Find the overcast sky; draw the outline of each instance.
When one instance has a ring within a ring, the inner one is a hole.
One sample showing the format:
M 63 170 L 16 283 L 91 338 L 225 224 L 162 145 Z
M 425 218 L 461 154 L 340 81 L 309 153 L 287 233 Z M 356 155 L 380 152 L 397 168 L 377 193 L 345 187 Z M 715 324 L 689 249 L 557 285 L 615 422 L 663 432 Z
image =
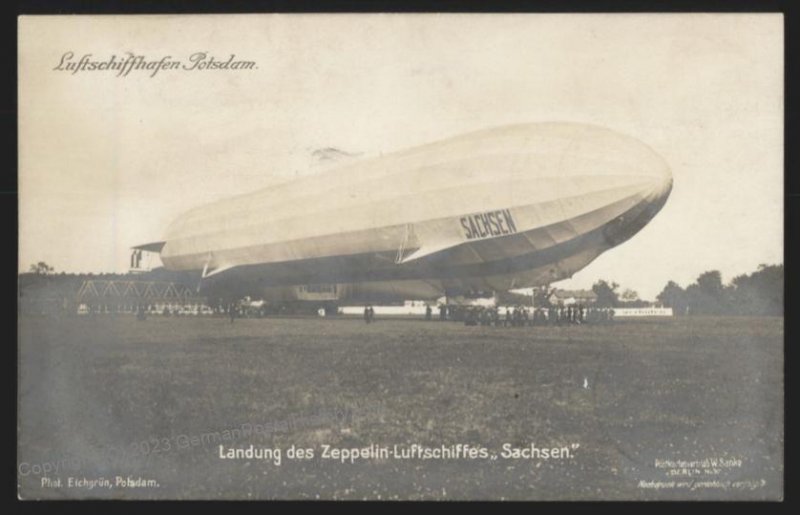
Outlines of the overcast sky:
M 182 212 L 199 204 L 323 170 L 314 150 L 330 146 L 367 157 L 486 127 L 515 123 L 566 121 L 598 124 L 632 136 L 648 144 L 670 164 L 674 178 L 672 195 L 661 213 L 633 239 L 609 251 L 560 287 L 588 287 L 599 278 L 611 279 L 652 299 L 670 278 L 686 286 L 705 270 L 719 269 L 726 281 L 763 263 L 782 263 L 783 177 L 783 40 L 781 15 L 514 15 L 335 15 L 275 16 L 25 17 L 20 20 L 20 271 L 43 259 L 60 271 L 90 272 L 126 271 L 132 245 L 161 239 L 168 224 Z M 110 71 L 55 71 L 66 51 L 101 62 L 131 52 L 151 60 L 187 61 L 194 52 L 256 62 L 254 70 L 187 70 L 135 71 L 123 78 Z

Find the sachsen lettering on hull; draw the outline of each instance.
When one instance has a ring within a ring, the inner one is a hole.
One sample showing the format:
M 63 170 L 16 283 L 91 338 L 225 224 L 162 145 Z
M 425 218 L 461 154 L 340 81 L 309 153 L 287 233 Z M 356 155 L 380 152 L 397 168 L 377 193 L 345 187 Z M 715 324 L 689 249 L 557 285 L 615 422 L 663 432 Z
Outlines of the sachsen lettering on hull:
M 504 209 L 485 213 L 470 215 L 461 218 L 460 222 L 465 231 L 465 235 L 467 239 L 471 239 L 491 237 L 512 234 L 517 232 L 516 225 L 509 209 Z

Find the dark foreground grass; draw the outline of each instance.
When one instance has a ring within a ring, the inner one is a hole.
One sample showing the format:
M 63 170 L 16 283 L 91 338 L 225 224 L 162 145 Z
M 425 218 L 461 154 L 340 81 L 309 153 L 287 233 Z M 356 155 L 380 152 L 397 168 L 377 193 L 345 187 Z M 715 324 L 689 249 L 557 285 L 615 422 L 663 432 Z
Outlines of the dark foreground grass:
M 783 449 L 783 320 L 778 318 L 685 318 L 633 321 L 593 327 L 490 328 L 438 322 L 383 320 L 368 326 L 356 319 L 286 319 L 238 320 L 232 325 L 225 319 L 151 318 L 142 322 L 130 317 L 25 318 L 20 319 L 19 491 L 22 498 L 91 498 L 600 499 L 776 499 L 782 497 Z M 367 458 L 345 463 L 320 456 L 325 446 L 354 448 L 415 444 L 437 448 L 459 444 L 488 448 L 490 458 L 437 460 Z M 273 460 L 221 460 L 219 447 L 282 449 L 280 466 Z M 503 444 L 524 448 L 568 447 L 568 458 L 504 459 Z M 68 480 L 108 478 L 114 487 L 68 487 Z M 159 486 L 116 487 L 116 476 L 153 480 Z M 287 459 L 290 447 L 314 449 L 312 460 Z

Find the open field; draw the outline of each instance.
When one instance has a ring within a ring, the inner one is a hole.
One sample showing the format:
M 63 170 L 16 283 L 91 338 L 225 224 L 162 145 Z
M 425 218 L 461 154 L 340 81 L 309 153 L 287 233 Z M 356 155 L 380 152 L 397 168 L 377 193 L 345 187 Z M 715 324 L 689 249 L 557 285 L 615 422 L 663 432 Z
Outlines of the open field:
M 370 326 L 357 319 L 243 319 L 232 324 L 221 318 L 150 318 L 145 321 L 124 317 L 20 318 L 19 484 L 22 498 L 100 497 L 105 498 L 602 499 L 777 499 L 783 494 L 783 318 L 688 318 L 624 321 L 605 326 L 522 328 L 467 327 L 458 323 L 380 319 Z M 435 448 L 464 444 L 488 449 L 489 458 L 439 460 L 366 458 L 344 463 L 320 456 L 324 447 L 409 446 L 414 443 Z M 141 488 L 67 487 L 68 479 L 119 477 L 157 481 Z M 282 449 L 282 461 L 220 459 L 218 447 Z M 570 449 L 566 458 L 505 459 L 502 446 Z M 316 451 L 310 460 L 289 459 L 286 453 L 292 445 Z

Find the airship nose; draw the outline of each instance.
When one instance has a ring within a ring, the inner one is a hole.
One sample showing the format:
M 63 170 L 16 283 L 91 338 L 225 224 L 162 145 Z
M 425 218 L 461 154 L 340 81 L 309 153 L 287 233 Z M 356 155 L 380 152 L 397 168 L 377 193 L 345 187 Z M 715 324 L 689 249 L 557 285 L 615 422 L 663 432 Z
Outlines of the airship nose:
M 639 195 L 647 202 L 662 207 L 672 188 L 672 175 L 668 164 L 659 154 L 638 139 L 609 130 L 592 127 L 583 130 L 576 137 L 572 148 L 577 150 L 575 160 L 585 163 L 591 163 L 593 175 L 598 175 L 618 185 L 628 184 L 639 191 Z M 586 173 L 584 168 L 579 173 Z
M 605 231 L 606 237 L 612 245 L 621 243 L 643 228 L 661 209 L 667 201 L 673 185 L 672 173 L 666 161 L 650 147 L 635 138 L 612 131 L 591 126 L 574 128 L 570 144 L 563 147 L 564 151 L 560 162 L 565 170 L 587 189 L 599 191 L 610 189 L 617 192 L 609 198 L 609 205 L 625 205 L 625 212 L 617 214 L 608 224 Z
M 654 155 L 653 162 L 649 164 L 646 175 L 650 180 L 649 190 L 645 196 L 648 201 L 658 204 L 658 209 L 660 209 L 666 201 L 671 191 L 673 183 L 673 179 L 672 174 L 667 164 L 659 157 Z
M 603 128 L 589 125 L 566 124 L 557 126 L 552 130 L 560 140 L 560 145 L 556 145 L 550 140 L 543 141 L 543 146 L 550 145 L 554 148 L 559 148 L 558 169 L 562 176 L 578 178 L 578 184 L 585 184 L 586 188 L 628 187 L 637 188 L 642 195 L 659 199 L 670 192 L 672 181 L 672 176 L 668 165 L 663 158 L 647 145 L 633 137 Z
M 673 184 L 672 174 L 667 164 L 658 155 L 651 151 L 646 159 L 639 159 L 638 173 L 634 174 L 641 185 L 638 196 L 640 199 L 636 206 L 606 226 L 605 236 L 612 245 L 616 245 L 628 239 L 650 222 L 663 207 L 671 192 Z

